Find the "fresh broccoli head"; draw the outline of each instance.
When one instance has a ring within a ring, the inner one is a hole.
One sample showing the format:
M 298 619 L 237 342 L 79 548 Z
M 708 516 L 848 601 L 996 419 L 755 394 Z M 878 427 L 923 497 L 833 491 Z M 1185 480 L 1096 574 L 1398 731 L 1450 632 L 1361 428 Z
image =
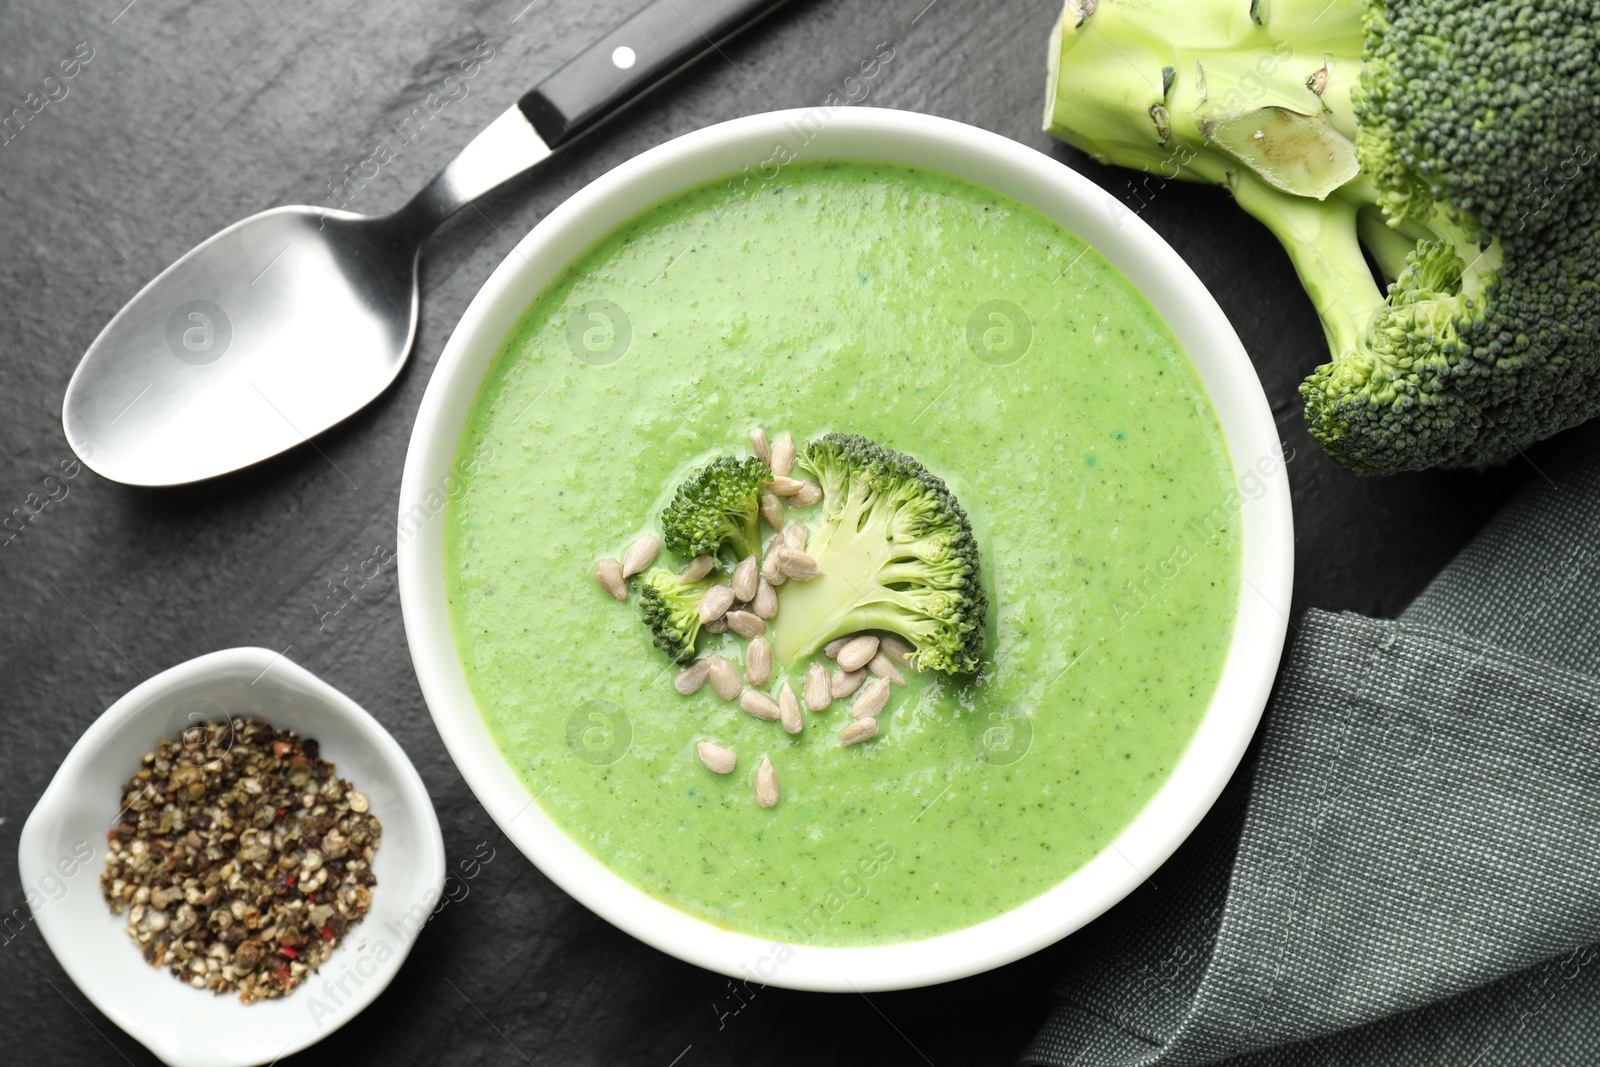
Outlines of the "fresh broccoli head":
M 659 568 L 651 571 L 641 583 L 640 592 L 643 619 L 652 632 L 654 645 L 676 662 L 687 663 L 694 659 L 695 647 L 701 628 L 699 610 L 701 597 L 710 583 L 706 580 L 687 582 L 672 572 Z
M 1301 388 L 1312 432 L 1334 458 L 1358 473 L 1491 465 L 1600 412 L 1600 183 L 1588 139 L 1600 128 L 1599 0 L 1489 3 L 1469 0 L 1068 0 L 1052 41 L 1046 130 L 1103 160 L 1146 170 L 1141 198 L 1175 177 L 1223 185 L 1282 241 L 1322 321 L 1332 356 Z M 1380 289 L 1362 249 L 1389 283 Z
M 775 658 L 787 665 L 815 652 L 831 639 L 862 631 L 887 631 L 905 637 L 915 648 L 911 661 L 917 668 L 960 674 L 976 670 L 982 654 L 987 598 L 980 585 L 978 549 L 965 513 L 944 482 L 911 458 L 853 434 L 830 434 L 800 448 L 796 464 L 812 474 L 823 490 L 822 517 L 810 534 L 804 551 L 816 561 L 823 576 L 781 585 L 773 642 Z
M 765 482 L 771 478 L 771 473 L 761 461 L 753 457 L 742 459 L 720 457 L 693 472 L 680 486 L 662 516 L 663 541 L 669 549 L 686 557 L 717 556 L 726 548 L 736 560 L 757 553 L 760 547 L 759 520 L 760 499 Z

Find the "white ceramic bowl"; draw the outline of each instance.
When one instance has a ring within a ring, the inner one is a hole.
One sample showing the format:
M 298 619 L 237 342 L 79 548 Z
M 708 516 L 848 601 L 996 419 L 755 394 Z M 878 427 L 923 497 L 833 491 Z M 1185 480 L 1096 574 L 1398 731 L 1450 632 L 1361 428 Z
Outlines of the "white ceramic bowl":
M 445 862 L 441 832 L 425 787 L 403 750 L 378 722 L 345 695 L 276 653 L 261 648 L 237 648 L 200 656 L 148 679 L 119 699 L 92 724 L 67 756 L 28 819 L 20 836 L 19 867 L 34 923 L 70 978 L 105 1015 L 173 1067 L 238 1067 L 272 1062 L 319 1041 L 365 1008 L 392 979 L 443 891 Z M 105 864 L 107 832 L 117 822 L 122 785 L 137 771 L 141 757 L 200 717 L 214 720 L 224 715 L 254 717 L 319 741 L 323 757 L 368 797 L 384 833 L 372 865 L 377 881 L 368 916 L 354 927 L 310 981 L 284 998 L 247 1005 L 186 986 L 165 971 L 149 967 L 123 930 L 126 916 L 113 916 L 102 898 L 99 880 Z
M 398 571 L 406 629 L 416 671 L 438 729 L 463 776 L 507 836 L 555 882 L 608 921 L 661 950 L 715 971 L 791 988 L 842 991 L 915 987 L 966 976 L 1015 960 L 1076 930 L 1126 895 L 1170 855 L 1206 812 L 1238 764 L 1265 704 L 1283 646 L 1292 577 L 1292 519 L 1280 445 L 1264 392 L 1234 331 L 1202 283 L 1168 245 L 1118 201 L 1064 165 L 1006 138 L 952 121 L 911 113 L 867 108 L 816 109 L 749 116 L 686 135 L 642 154 L 598 179 L 541 221 L 485 283 L 445 348 L 421 405 L 404 470 Z M 443 523 L 435 520 L 450 489 L 454 451 L 475 394 L 492 358 L 524 309 L 573 258 L 617 225 L 677 191 L 750 167 L 753 174 L 787 157 L 865 159 L 920 166 L 974 181 L 1039 210 L 1083 237 L 1139 287 L 1170 325 L 1196 364 L 1223 427 L 1242 493 L 1244 572 L 1235 637 L 1208 714 L 1175 772 L 1138 818 L 1098 857 L 1041 897 L 971 928 L 917 942 L 853 948 L 788 947 L 722 929 L 674 909 L 620 878 L 566 835 L 535 803 L 491 738 L 468 688 L 451 633 L 443 571 Z

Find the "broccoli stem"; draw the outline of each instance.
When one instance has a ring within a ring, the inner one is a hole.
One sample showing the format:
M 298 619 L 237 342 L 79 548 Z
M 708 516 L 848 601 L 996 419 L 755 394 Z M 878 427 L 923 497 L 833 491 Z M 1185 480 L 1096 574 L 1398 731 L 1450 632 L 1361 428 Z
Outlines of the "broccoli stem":
M 1273 0 L 1257 8 L 1265 23 L 1252 21 L 1250 0 L 1229 4 L 1158 5 L 1127 0 L 1067 0 L 1067 16 L 1056 24 L 1050 48 L 1045 130 L 1103 160 L 1141 166 L 1170 179 L 1182 173 L 1220 185 L 1240 164 L 1215 150 L 1201 127 L 1258 109 L 1277 106 L 1305 115 L 1324 115 L 1335 129 L 1353 141 L 1357 128 L 1350 94 L 1359 76 L 1364 34 L 1359 6 L 1316 0 Z M 1061 71 L 1065 47 L 1070 71 Z M 1320 94 L 1309 85 L 1315 76 Z M 1173 71 L 1169 86 L 1163 71 Z
M 1364 204 L 1358 211 L 1357 220 L 1358 236 L 1363 246 L 1371 253 L 1386 281 L 1391 283 L 1397 280 L 1405 268 L 1407 258 L 1416 247 L 1417 239 L 1390 225 L 1379 207 Z
M 869 523 L 867 527 L 879 536 L 858 536 L 863 516 L 859 509 L 848 507 L 838 520 L 822 525 L 805 547 L 823 572 L 821 577 L 802 582 L 789 582 L 778 589 L 780 608 L 773 637 L 774 656 L 779 663 L 789 664 L 814 653 L 831 639 L 872 626 L 859 609 L 870 604 L 874 595 L 892 597 L 893 591 L 882 587 L 883 573 L 902 548 L 883 536 L 880 528 Z M 857 536 L 844 537 L 844 531 L 857 532 Z
M 780 589 L 780 618 L 774 623 L 773 648 L 776 661 L 787 665 L 814 653 L 830 640 L 869 627 L 864 623 L 857 624 L 853 610 L 859 606 L 861 590 L 876 585 L 875 568 L 884 561 L 859 557 L 842 558 L 830 557 L 823 577 L 803 582 L 790 582 Z
M 1411 220 L 1389 223 L 1372 203 L 1376 193 L 1369 176 L 1362 174 L 1322 202 L 1272 190 L 1246 171 L 1236 176 L 1233 191 L 1238 203 L 1279 237 L 1322 320 L 1334 360 L 1351 353 L 1384 354 L 1372 352 L 1373 325 L 1380 312 L 1394 301 L 1388 289 L 1378 287 L 1361 253 L 1365 246 L 1392 287 L 1398 281 L 1402 291 L 1409 291 L 1414 309 L 1432 303 L 1445 303 L 1453 313 L 1464 301 L 1481 297 L 1503 261 L 1498 239 L 1483 247 L 1472 231 L 1437 212 L 1426 226 Z M 1453 251 L 1456 258 L 1432 258 L 1432 271 L 1407 271 L 1421 241 L 1436 242 Z
M 1240 172 L 1232 190 L 1240 206 L 1278 236 L 1321 319 L 1331 352 L 1338 353 L 1362 350 L 1373 319 L 1386 303 L 1387 295 L 1378 286 L 1366 262 L 1358 236 L 1359 205 L 1340 196 L 1318 201 L 1274 190 L 1247 172 Z

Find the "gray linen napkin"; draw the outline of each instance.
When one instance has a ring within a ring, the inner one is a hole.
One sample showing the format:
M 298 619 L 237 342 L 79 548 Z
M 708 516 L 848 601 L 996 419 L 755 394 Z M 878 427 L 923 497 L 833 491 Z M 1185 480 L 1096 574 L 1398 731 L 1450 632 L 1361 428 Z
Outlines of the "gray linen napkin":
M 1245 1067 L 1600 1064 L 1600 764 L 1600 426 L 1573 433 L 1541 466 L 1543 471 L 1396 622 L 1311 611 L 1302 620 L 1266 718 L 1257 761 L 1239 775 L 1195 836 L 1136 893 L 1085 934 L 1083 952 L 1058 987 L 1059 1002 L 1023 1062 L 1080 1067 L 1162 1067 L 1227 1061 Z

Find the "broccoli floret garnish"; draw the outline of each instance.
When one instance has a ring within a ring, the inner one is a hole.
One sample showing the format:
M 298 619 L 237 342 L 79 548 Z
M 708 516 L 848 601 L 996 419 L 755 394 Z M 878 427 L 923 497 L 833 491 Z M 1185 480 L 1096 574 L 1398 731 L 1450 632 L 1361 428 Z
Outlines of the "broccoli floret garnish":
M 680 486 L 662 516 L 663 541 L 669 549 L 686 557 L 716 556 L 726 550 L 737 560 L 758 553 L 760 547 L 759 520 L 761 495 L 764 483 L 772 477 L 768 468 L 757 458 L 736 459 L 724 456 L 714 460 L 693 472 Z
M 823 491 L 822 514 L 804 548 L 822 570 L 821 577 L 781 585 L 773 642 L 775 658 L 787 665 L 813 653 L 833 638 L 863 631 L 886 631 L 902 636 L 916 647 L 910 661 L 916 668 L 963 674 L 978 669 L 983 647 L 987 598 L 980 585 L 978 551 L 967 516 L 944 482 L 911 458 L 856 435 L 830 434 L 799 449 L 796 465 L 812 473 Z
M 1052 41 L 1046 130 L 1103 160 L 1143 169 L 1146 193 L 1175 177 L 1223 185 L 1282 241 L 1322 321 L 1332 357 L 1301 386 L 1311 431 L 1335 459 L 1358 473 L 1492 465 L 1516 455 L 1534 442 L 1600 414 L 1600 168 L 1585 141 L 1600 124 L 1600 66 L 1593 47 L 1600 0 L 1557 0 L 1533 7 L 1467 0 L 1205 0 L 1068 0 Z M 1379 287 L 1363 255 L 1363 245 L 1389 284 Z
M 701 630 L 699 602 L 710 581 L 685 582 L 680 576 L 658 567 L 643 579 L 639 590 L 643 619 L 652 632 L 654 645 L 676 662 L 687 663 L 695 657 L 695 645 Z

